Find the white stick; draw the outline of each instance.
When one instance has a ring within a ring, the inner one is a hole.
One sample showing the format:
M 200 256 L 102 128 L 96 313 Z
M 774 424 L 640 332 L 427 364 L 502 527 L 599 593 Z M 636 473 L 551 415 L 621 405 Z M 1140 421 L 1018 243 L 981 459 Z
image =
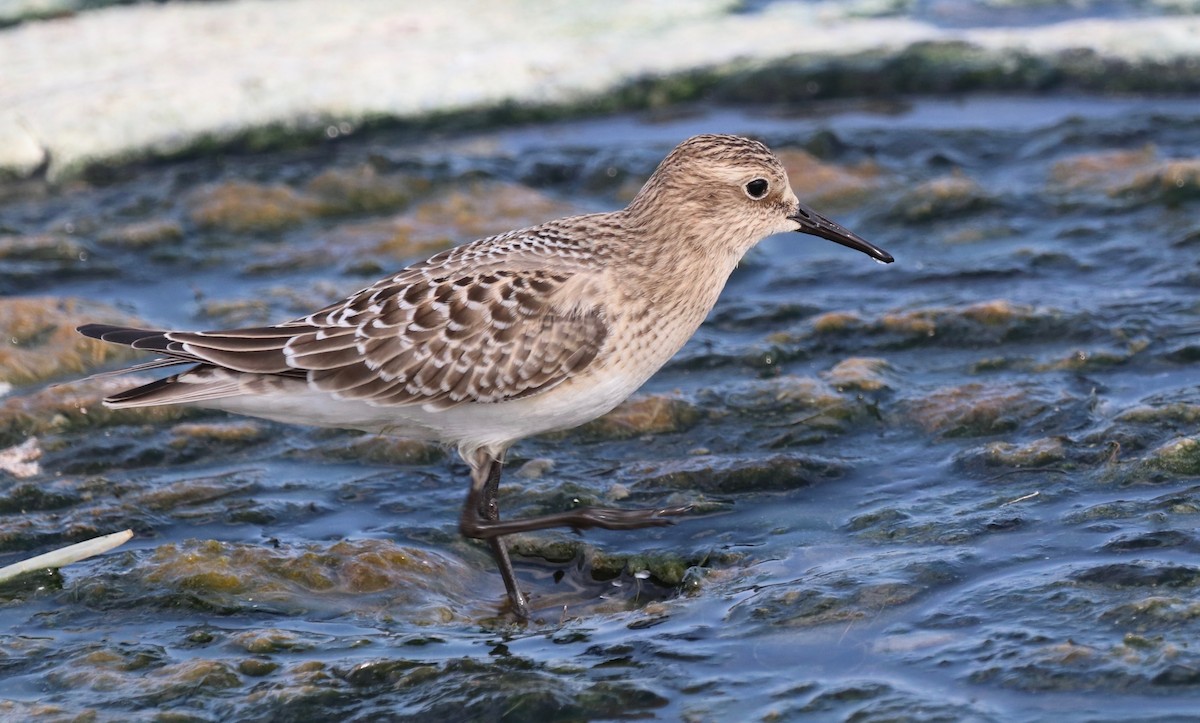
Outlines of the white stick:
M 132 530 L 127 530 L 94 538 L 0 568 L 0 582 L 4 581 L 30 571 L 58 568 L 108 551 L 125 543 L 134 536 Z
M 1030 493 L 1003 503 L 999 506 L 1005 506 L 1030 499 L 1036 497 L 1040 495 L 1040 491 L 1035 491 Z

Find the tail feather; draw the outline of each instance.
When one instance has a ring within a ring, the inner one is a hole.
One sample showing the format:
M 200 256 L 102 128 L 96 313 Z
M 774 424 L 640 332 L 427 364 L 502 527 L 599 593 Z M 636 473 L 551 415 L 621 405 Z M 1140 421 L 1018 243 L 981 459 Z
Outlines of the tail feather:
M 201 365 L 185 372 L 169 376 L 137 387 L 114 394 L 104 399 L 106 406 L 119 409 L 199 402 L 237 395 L 242 391 L 236 373 L 231 373 L 209 365 Z
M 77 328 L 79 332 L 90 337 L 139 349 L 152 351 L 187 362 L 204 363 L 237 371 L 262 374 L 280 374 L 288 376 L 303 376 L 302 372 L 290 367 L 283 349 L 298 331 L 309 327 L 294 327 L 286 330 L 278 327 L 265 327 L 224 332 L 182 332 L 139 329 L 100 324 L 89 324 Z
M 103 379 L 149 371 L 180 366 L 194 363 L 190 361 L 167 357 L 169 358 L 157 358 L 149 361 L 118 369 L 94 373 L 79 381 L 89 381 L 97 379 Z
M 109 396 L 104 401 L 110 408 L 132 408 L 204 401 L 232 396 L 243 393 L 237 370 L 226 370 L 185 350 L 182 343 L 169 338 L 170 332 L 125 327 L 103 324 L 87 324 L 76 328 L 80 333 L 88 337 L 141 349 L 156 351 L 166 356 L 114 372 L 103 373 L 104 376 L 170 367 L 182 364 L 196 364 L 191 369 Z

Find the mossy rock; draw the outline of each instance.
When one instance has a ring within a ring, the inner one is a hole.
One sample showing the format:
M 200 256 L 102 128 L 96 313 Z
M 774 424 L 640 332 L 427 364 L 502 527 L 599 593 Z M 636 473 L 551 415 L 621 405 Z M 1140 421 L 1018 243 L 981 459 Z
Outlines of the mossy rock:
M 135 358 L 142 355 L 126 347 L 85 337 L 74 330 L 77 326 L 91 322 L 125 323 L 136 324 L 137 320 L 113 308 L 73 297 L 33 297 L 0 298 L 0 381 L 16 386 L 41 382 L 68 374 L 81 374 L 120 360 Z

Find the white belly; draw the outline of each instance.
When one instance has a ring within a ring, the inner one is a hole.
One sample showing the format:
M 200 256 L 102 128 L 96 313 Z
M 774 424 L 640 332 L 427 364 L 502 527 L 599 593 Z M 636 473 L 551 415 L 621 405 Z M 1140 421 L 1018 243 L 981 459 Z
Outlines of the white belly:
M 307 390 L 300 381 L 285 393 L 248 394 L 205 401 L 201 406 L 277 421 L 315 426 L 345 428 L 453 444 L 462 448 L 493 447 L 502 449 L 521 438 L 545 432 L 575 427 L 610 411 L 640 386 L 645 379 L 618 373 L 567 382 L 544 393 L 516 400 L 496 403 L 467 403 L 446 409 L 433 409 L 422 405 L 376 406 L 363 401 L 338 399 L 329 393 Z

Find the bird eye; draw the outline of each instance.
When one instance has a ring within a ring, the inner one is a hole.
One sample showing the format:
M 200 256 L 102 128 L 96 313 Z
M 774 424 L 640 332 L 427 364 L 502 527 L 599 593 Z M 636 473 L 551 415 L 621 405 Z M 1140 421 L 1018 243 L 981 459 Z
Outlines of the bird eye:
M 753 200 L 761 200 L 767 193 L 769 185 L 767 180 L 761 178 L 757 178 L 747 183 L 745 187 L 746 194 Z

